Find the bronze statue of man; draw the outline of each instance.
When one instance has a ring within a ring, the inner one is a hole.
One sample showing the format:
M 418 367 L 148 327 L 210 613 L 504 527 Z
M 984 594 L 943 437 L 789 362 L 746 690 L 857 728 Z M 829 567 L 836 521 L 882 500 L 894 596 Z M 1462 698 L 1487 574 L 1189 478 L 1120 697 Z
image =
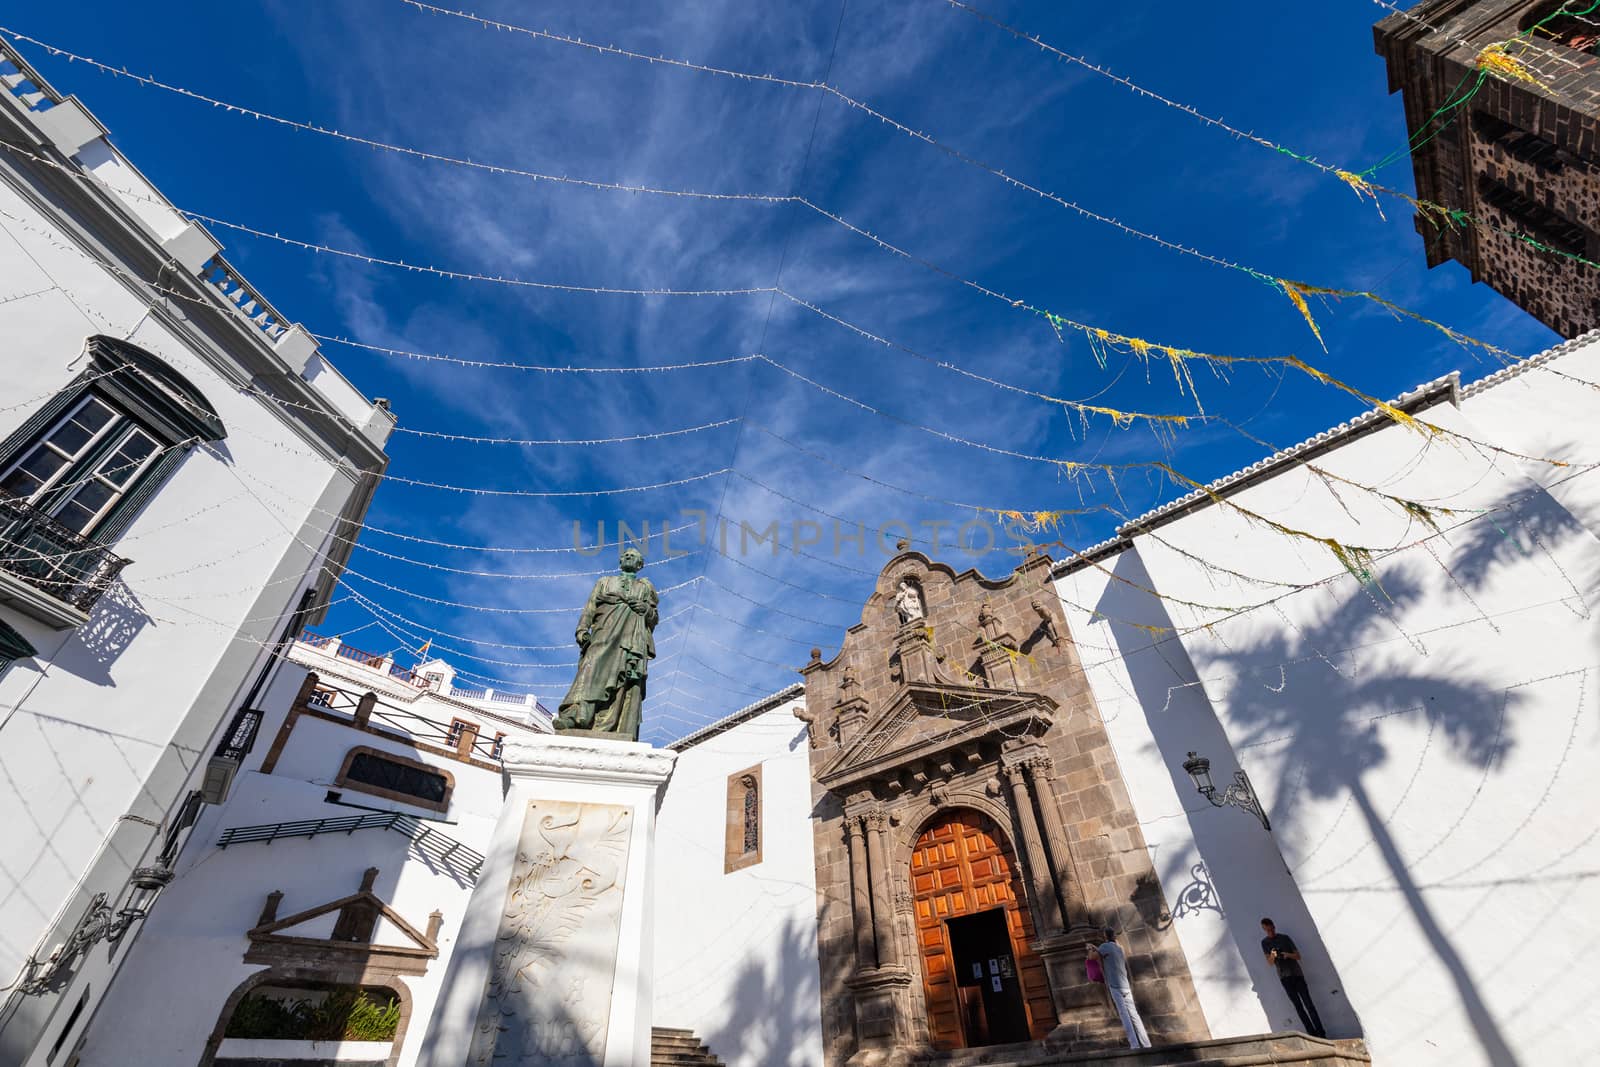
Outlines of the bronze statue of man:
M 619 555 L 620 574 L 604 576 L 597 581 L 583 609 L 576 631 L 576 642 L 582 651 L 575 679 L 561 703 L 554 725 L 557 731 L 578 730 L 615 735 L 620 740 L 637 741 L 650 658 L 656 656 L 653 631 L 658 619 L 658 594 L 648 579 L 638 575 L 644 563 L 642 552 L 629 545 Z

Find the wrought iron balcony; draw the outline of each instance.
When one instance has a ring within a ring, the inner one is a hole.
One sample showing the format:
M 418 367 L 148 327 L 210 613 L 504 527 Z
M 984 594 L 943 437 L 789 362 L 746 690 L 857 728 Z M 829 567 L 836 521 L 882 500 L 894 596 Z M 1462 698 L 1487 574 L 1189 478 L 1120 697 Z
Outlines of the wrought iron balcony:
M 61 525 L 23 499 L 0 491 L 0 571 L 21 581 L 34 590 L 86 615 L 114 582 L 129 561 L 115 554 L 108 548 Z

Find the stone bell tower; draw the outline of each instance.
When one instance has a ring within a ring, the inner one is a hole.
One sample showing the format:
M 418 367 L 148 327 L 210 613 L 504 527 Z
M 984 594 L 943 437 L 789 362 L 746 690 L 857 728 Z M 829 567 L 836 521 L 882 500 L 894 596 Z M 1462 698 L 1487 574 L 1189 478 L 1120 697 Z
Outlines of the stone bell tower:
M 1415 218 L 1431 268 L 1450 259 L 1568 339 L 1600 325 L 1600 272 L 1572 257 L 1600 260 L 1600 13 L 1586 0 L 1426 0 L 1375 25 L 1375 42 L 1388 67 L 1389 91 L 1402 91 L 1418 197 L 1468 214 L 1479 222 L 1456 225 L 1426 210 Z M 1481 73 L 1486 48 L 1505 56 L 1510 71 Z
M 906 550 L 889 562 L 837 657 L 804 667 L 813 791 L 824 1041 L 829 1066 L 909 1062 L 934 1051 L 1020 1041 L 1045 1041 L 1072 1051 L 1126 1046 L 1103 990 L 1085 979 L 1085 947 L 1105 924 L 1117 928 L 1147 1027 L 1158 1044 L 1209 1036 L 1177 938 L 1142 917 L 1160 912 L 1161 891 L 1104 728 L 1049 578 L 1049 558 L 1032 556 L 1005 580 L 993 581 Z

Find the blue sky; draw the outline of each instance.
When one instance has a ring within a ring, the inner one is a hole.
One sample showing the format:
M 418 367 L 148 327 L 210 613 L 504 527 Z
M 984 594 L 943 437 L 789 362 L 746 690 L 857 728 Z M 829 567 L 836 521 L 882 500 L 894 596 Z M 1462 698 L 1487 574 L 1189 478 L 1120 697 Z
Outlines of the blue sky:
M 732 423 L 656 441 L 578 446 L 504 446 L 396 436 L 391 473 L 461 486 L 567 493 L 729 473 L 643 493 L 550 499 L 468 495 L 394 483 L 381 487 L 368 521 L 380 529 L 485 549 L 449 550 L 368 532 L 364 546 L 476 575 L 435 570 L 357 549 L 350 584 L 390 614 L 350 639 L 377 652 L 431 636 L 480 684 L 533 689 L 553 708 L 571 677 L 573 622 L 593 576 L 527 577 L 609 569 L 616 555 L 489 550 L 572 547 L 574 523 L 685 524 L 689 508 L 785 530 L 782 549 L 729 547 L 666 560 L 654 543 L 649 574 L 666 595 L 643 737 L 665 742 L 790 682 L 813 644 L 832 654 L 870 589 L 883 555 L 832 550 L 832 515 L 863 523 L 965 521 L 973 515 L 944 501 L 1026 510 L 1106 506 L 1063 527 L 1061 537 L 1082 548 L 1178 490 L 1146 473 L 1067 480 L 1056 466 L 954 443 L 929 430 L 1040 458 L 1121 463 L 1160 458 L 1193 478 L 1216 478 L 1261 457 L 1265 448 L 1219 421 L 1161 440 L 964 377 L 867 339 L 782 297 L 579 294 L 453 280 L 342 260 L 215 228 L 230 260 L 285 313 L 320 334 L 477 360 L 620 367 L 766 356 L 885 414 L 874 414 L 758 361 L 657 374 L 540 374 L 410 360 L 329 344 L 324 351 L 369 396 L 388 396 L 404 428 L 517 439 L 588 439 Z M 2 21 L 60 47 L 263 111 L 450 156 L 605 182 L 805 198 L 927 261 L 1040 308 L 1154 341 L 1234 355 L 1299 355 L 1386 398 L 1455 368 L 1474 378 L 1493 366 L 1428 329 L 1355 301 L 1317 310 L 1326 355 L 1283 294 L 1247 276 L 1137 240 L 1010 185 L 818 92 L 644 63 L 420 11 L 402 0 L 132 5 L 96 1 L 19 9 Z M 1145 412 L 1192 413 L 1170 372 L 1114 354 L 1104 369 L 1084 339 L 890 253 L 800 205 L 627 193 L 543 182 L 394 155 L 260 122 L 22 48 L 50 80 L 88 103 L 121 148 L 179 207 L 317 243 L 449 269 L 595 287 L 713 289 L 774 286 L 924 356 L 1039 392 Z M 1379 293 L 1467 333 L 1526 355 L 1557 338 L 1453 263 L 1429 272 L 1408 212 L 1388 200 L 1385 219 L 1335 178 L 1214 130 L 1043 53 L 941 0 L 853 0 L 838 2 L 531 5 L 475 0 L 476 14 L 653 54 L 832 85 L 969 156 L 1138 228 L 1276 276 Z M 983 1 L 983 10 L 1176 99 L 1317 157 L 1361 169 L 1405 142 L 1402 113 L 1370 41 L 1380 8 L 1367 0 L 1143 6 Z M 1204 408 L 1279 447 L 1357 414 L 1357 400 L 1301 378 L 1238 369 L 1227 380 L 1196 372 Z M 937 555 L 999 576 L 1016 561 L 999 550 L 978 560 L 950 548 Z M 328 630 L 364 627 L 374 616 L 353 599 L 336 606 Z M 822 544 L 792 553 L 794 521 L 822 523 Z M 1410 192 L 1404 160 L 1377 178 Z

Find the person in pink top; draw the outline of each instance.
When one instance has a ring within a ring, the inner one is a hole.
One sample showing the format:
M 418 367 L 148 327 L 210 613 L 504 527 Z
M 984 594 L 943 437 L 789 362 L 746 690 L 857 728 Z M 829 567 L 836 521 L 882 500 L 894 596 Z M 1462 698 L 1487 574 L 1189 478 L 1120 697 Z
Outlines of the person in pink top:
M 1097 947 L 1106 986 L 1132 1048 L 1150 1048 L 1151 1044 L 1134 999 L 1123 949 L 1116 943 L 1114 930 L 1108 927 L 1104 931 L 1105 941 Z

